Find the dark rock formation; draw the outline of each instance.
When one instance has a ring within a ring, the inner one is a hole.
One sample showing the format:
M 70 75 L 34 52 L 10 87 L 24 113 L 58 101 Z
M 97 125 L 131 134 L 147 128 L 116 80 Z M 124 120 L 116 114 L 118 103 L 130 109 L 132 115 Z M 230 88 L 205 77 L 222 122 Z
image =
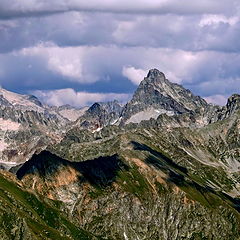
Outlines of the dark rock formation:
M 150 113 L 155 118 L 161 114 L 166 113 L 169 115 L 180 114 L 193 111 L 200 108 L 204 109 L 208 107 L 208 105 L 205 100 L 198 96 L 194 96 L 190 91 L 177 84 L 173 83 L 166 79 L 163 73 L 156 69 L 151 69 L 147 76 L 140 84 L 133 96 L 130 102 L 126 104 L 122 113 L 122 122 L 139 122 L 142 120 L 148 120 L 152 116 L 145 116 L 145 114 L 149 115 Z M 136 119 L 130 118 L 137 114 Z

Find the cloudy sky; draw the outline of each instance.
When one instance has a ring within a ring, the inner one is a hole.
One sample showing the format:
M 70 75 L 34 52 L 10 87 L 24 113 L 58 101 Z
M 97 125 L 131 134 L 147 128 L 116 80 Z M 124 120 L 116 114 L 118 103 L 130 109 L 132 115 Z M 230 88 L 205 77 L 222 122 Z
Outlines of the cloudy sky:
M 101 4 L 96 0 L 83 1 L 79 0 L 0 0 L 0 85 L 9 90 L 21 93 L 33 93 L 49 104 L 60 105 L 68 103 L 77 106 L 83 106 L 96 101 L 104 101 L 115 99 L 126 102 L 150 68 L 157 68 L 164 73 L 170 81 L 179 83 L 210 101 L 220 104 L 224 104 L 228 96 L 234 93 L 240 93 L 240 0 L 203 0 L 199 1 L 185 0 L 102 0 Z

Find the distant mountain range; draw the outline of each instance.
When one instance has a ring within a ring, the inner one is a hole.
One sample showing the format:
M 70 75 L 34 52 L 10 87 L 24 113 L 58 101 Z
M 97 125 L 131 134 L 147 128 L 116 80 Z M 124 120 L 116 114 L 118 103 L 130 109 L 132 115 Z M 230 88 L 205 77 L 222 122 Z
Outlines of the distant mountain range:
M 0 88 L 0 168 L 0 239 L 69 239 L 158 240 L 201 239 L 240 239 L 240 95 L 236 94 L 229 97 L 227 105 L 223 107 L 209 104 L 202 98 L 195 95 L 180 85 L 169 82 L 163 73 L 153 68 L 142 81 L 129 102 L 123 105 L 116 101 L 95 103 L 89 107 L 77 109 L 70 106 L 52 107 L 44 105 L 34 96 L 16 94 Z

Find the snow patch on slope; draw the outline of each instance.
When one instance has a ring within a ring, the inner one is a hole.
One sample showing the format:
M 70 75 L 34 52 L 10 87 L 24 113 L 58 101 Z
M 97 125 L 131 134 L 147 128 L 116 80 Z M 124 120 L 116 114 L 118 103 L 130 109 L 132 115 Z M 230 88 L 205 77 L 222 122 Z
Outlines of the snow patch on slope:
M 3 141 L 5 140 L 0 140 L 0 152 L 1 152 L 7 148 L 8 144 L 5 142 Z
M 8 171 L 13 167 L 17 166 L 19 163 L 15 162 L 10 162 L 0 161 L 0 168 L 2 168 L 7 171 Z
M 131 123 L 139 123 L 144 120 L 150 120 L 152 118 L 157 119 L 157 117 L 161 114 L 166 114 L 170 116 L 174 114 L 172 111 L 168 111 L 163 109 L 159 109 L 149 108 L 145 110 L 137 113 L 130 117 L 126 122 L 126 124 Z
M 102 130 L 102 127 L 98 127 L 98 128 L 92 131 L 92 133 L 98 132 Z
M 19 130 L 19 129 L 21 125 L 19 123 L 11 121 L 12 120 L 7 120 L 0 118 L 0 130 L 5 131 L 15 131 Z
M 2 95 L 4 99 L 5 99 L 12 105 L 16 107 L 20 107 L 23 110 L 32 110 L 40 112 L 43 112 L 44 110 L 44 109 L 28 99 L 29 96 L 27 95 L 22 95 L 8 91 L 4 89 L 0 89 L 0 96 Z

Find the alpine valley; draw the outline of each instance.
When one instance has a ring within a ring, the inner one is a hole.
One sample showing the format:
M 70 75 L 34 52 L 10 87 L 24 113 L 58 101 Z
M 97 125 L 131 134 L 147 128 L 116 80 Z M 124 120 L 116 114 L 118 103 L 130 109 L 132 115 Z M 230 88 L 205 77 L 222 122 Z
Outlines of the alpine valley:
M 21 95 L 0 88 L 0 236 L 2 240 L 69 239 L 147 240 L 180 240 L 184 239 L 199 240 L 203 239 L 226 240 L 240 240 L 240 95 L 234 93 L 223 107 L 209 104 L 202 98 L 195 95 L 185 88 L 166 79 L 164 74 L 156 69 L 152 69 L 142 81 L 129 102 L 123 105 L 116 101 L 95 103 L 89 107 L 77 109 L 70 106 L 52 107 L 44 105 L 35 96 Z

